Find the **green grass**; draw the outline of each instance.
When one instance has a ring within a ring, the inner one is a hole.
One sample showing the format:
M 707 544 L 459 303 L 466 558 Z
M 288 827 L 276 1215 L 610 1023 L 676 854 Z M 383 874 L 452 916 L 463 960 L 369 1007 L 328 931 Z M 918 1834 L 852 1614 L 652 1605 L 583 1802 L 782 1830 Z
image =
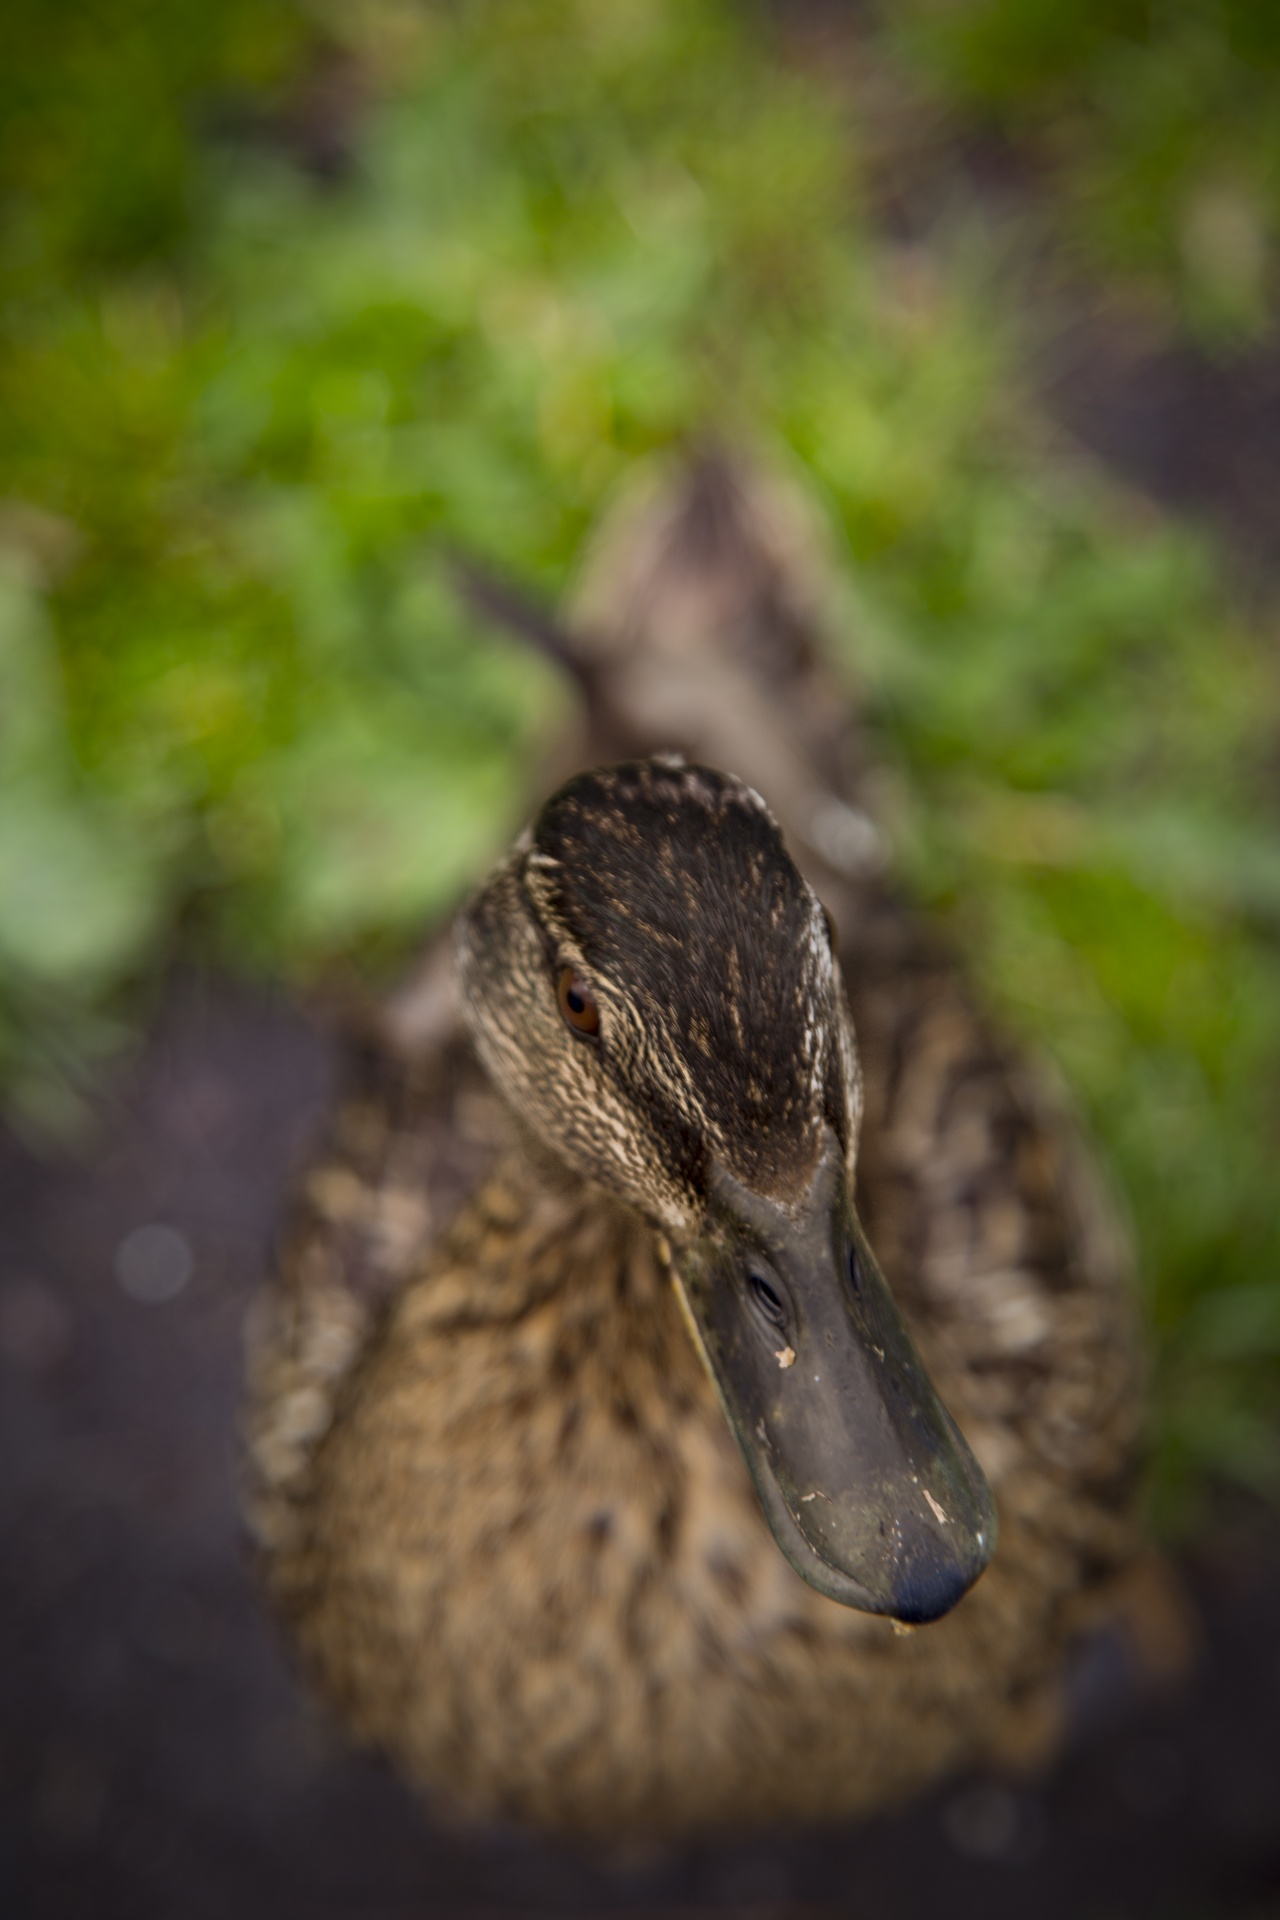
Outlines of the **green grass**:
M 1280 273 L 1280 10 L 1256 0 L 940 0 L 904 0 L 881 11 L 884 27 L 897 56 L 947 117 L 1000 130 L 1044 176 L 1050 189 L 1053 229 L 1089 272 L 1128 285 L 1214 351 L 1227 351 L 1271 331 Z
M 475 627 L 448 592 L 441 555 L 460 542 L 551 597 L 565 585 L 583 536 L 632 462 L 714 425 L 806 469 L 847 559 L 851 620 L 841 646 L 895 765 L 891 824 L 911 880 L 960 938 L 988 995 L 1029 1043 L 1058 1062 L 1133 1204 L 1159 1350 L 1157 1492 L 1166 1517 L 1188 1513 L 1209 1472 L 1280 1488 L 1280 1231 L 1272 1198 L 1280 1056 L 1274 674 L 1266 650 L 1234 614 L 1209 545 L 1056 457 L 1022 395 L 1009 288 L 972 233 L 905 250 L 874 234 L 861 212 L 858 156 L 842 99 L 785 67 L 739 12 L 701 0 L 629 0 L 618 6 L 496 0 L 449 12 L 384 5 L 350 11 L 325 42 L 288 8 L 226 4 L 199 13 L 172 0 L 165 29 L 118 0 L 119 36 L 86 11 L 62 46 L 32 34 L 46 103 L 32 119 L 9 61 L 0 142 L 15 180 L 0 228 L 0 840 L 0 1067 L 13 1113 L 56 1121 L 178 941 L 299 983 L 337 967 L 387 968 L 509 834 L 568 696 L 545 663 Z M 345 178 L 312 178 L 277 137 L 316 62 L 357 67 L 367 95 Z M 70 144 L 39 135 L 65 57 L 83 89 Z M 119 196 L 104 177 L 141 117 L 163 123 Z

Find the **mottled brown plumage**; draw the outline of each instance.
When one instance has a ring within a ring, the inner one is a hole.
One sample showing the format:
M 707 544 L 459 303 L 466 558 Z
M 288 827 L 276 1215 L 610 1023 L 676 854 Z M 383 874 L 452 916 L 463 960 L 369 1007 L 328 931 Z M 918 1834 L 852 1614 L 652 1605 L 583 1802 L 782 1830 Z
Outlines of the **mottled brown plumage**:
M 359 1737 L 383 1749 L 441 1805 L 613 1837 L 864 1813 L 967 1761 L 1007 1757 L 1044 1737 L 1064 1641 L 1129 1552 L 1139 1373 L 1124 1242 L 1071 1127 L 977 1011 L 950 961 L 883 880 L 877 834 L 864 809 L 865 762 L 814 645 L 816 567 L 803 510 L 751 477 L 714 462 L 617 517 L 590 565 L 577 616 L 593 735 L 574 755 L 677 749 L 759 787 L 835 922 L 862 1078 L 804 886 L 772 848 L 768 818 L 740 784 L 692 769 L 653 765 L 577 783 L 513 852 L 463 919 L 462 993 L 490 1078 L 458 1031 L 447 946 L 437 946 L 368 1033 L 326 1149 L 306 1176 L 278 1272 L 254 1316 L 247 1415 L 248 1508 L 268 1589 L 313 1681 Z M 993 1564 L 946 1617 L 908 1633 L 806 1586 L 777 1545 L 671 1286 L 718 1169 L 790 1207 L 833 1137 L 857 1186 L 858 1210 L 933 1380 L 994 1486 L 1002 1531 Z M 568 960 L 600 987 L 606 1046 L 583 1045 L 557 1014 L 553 969 Z

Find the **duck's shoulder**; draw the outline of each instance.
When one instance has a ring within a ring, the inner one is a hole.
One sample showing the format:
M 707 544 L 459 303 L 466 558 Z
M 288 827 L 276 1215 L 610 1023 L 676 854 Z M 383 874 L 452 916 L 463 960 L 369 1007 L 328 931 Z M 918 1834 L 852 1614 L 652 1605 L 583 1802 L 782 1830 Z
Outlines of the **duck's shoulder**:
M 406 1045 L 393 1030 L 369 1027 L 349 1037 L 344 1059 L 342 1091 L 295 1182 L 269 1276 L 253 1303 L 246 1330 L 247 1388 L 242 1413 L 244 1505 L 251 1532 L 268 1552 L 289 1536 L 312 1457 L 332 1421 L 345 1385 L 367 1350 L 391 1302 L 428 1259 L 466 1199 L 500 1160 L 508 1141 L 505 1117 L 456 1024 L 445 1020 L 424 1044 Z
M 963 1426 L 995 1488 L 1001 1512 L 1003 1560 L 1023 1561 L 1033 1574 L 1044 1552 L 1062 1562 L 1036 1575 L 1045 1589 L 1070 1602 L 1122 1567 L 1139 1542 L 1132 1509 L 1143 1416 L 1143 1345 L 1131 1239 L 1115 1194 L 1047 1063 L 1029 1058 L 987 1014 L 961 969 L 916 912 L 885 890 L 868 888 L 848 919 L 845 971 L 864 1070 L 865 1106 L 859 1165 L 859 1208 L 945 1402 Z

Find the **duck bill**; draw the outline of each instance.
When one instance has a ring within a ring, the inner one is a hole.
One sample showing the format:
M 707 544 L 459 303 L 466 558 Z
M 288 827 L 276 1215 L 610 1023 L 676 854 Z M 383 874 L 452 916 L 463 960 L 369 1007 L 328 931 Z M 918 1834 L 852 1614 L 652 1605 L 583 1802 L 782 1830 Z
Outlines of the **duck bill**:
M 992 1491 L 958 1428 L 939 1400 L 856 1217 L 838 1144 L 831 1136 L 804 1201 L 788 1208 L 766 1199 L 717 1168 L 707 1231 L 681 1261 L 676 1283 L 689 1322 L 780 1549 L 799 1574 L 822 1594 L 853 1608 L 914 1624 L 935 1620 L 950 1610 L 985 1569 L 995 1547 L 997 1520 Z

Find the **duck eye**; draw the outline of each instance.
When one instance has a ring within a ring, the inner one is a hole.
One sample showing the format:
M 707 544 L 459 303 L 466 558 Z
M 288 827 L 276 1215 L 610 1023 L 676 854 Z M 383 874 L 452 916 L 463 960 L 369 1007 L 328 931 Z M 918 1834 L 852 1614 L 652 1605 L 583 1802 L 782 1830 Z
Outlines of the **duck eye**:
M 566 1022 L 576 1033 L 592 1037 L 598 1033 L 600 1023 L 598 1006 L 579 973 L 571 967 L 564 967 L 558 972 L 557 995 L 560 1010 Z

